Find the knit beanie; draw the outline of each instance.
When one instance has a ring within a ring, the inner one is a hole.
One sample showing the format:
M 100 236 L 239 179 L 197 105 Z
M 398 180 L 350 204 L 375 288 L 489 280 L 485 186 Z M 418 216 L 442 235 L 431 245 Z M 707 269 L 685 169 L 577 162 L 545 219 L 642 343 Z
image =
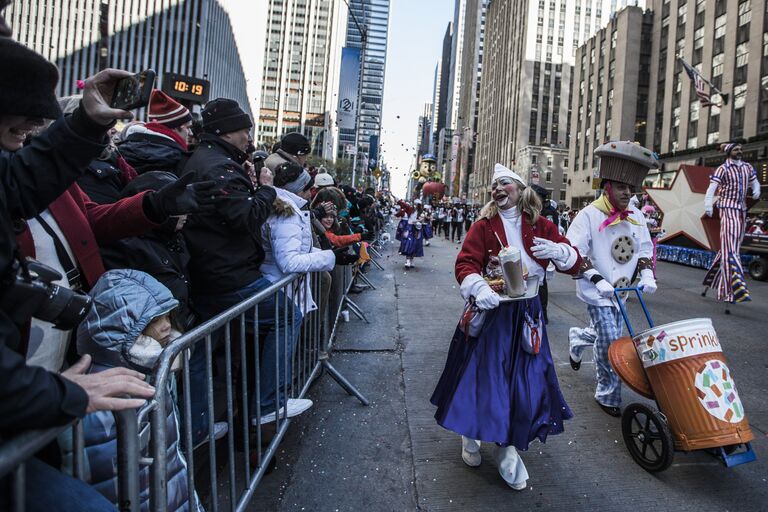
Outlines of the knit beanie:
M 148 108 L 148 118 L 150 122 L 154 122 L 162 124 L 170 128 L 177 128 L 192 121 L 192 117 L 188 109 L 160 90 L 154 89 L 151 95 Z
M 247 128 L 251 128 L 253 124 L 249 115 L 242 110 L 237 102 L 233 100 L 224 98 L 218 98 L 207 103 L 202 111 L 203 131 L 210 134 L 220 135 L 237 131 Z
M 56 96 L 55 91 L 59 78 L 59 74 L 56 66 L 34 51 L 8 38 L 0 38 L 0 67 L 4 70 L 0 75 L 0 115 L 13 115 L 38 118 L 56 119 L 62 115 Z
M 292 132 L 283 136 L 280 142 L 280 149 L 291 155 L 298 156 L 309 154 L 311 151 L 311 145 L 308 139 L 302 134 L 298 132 Z

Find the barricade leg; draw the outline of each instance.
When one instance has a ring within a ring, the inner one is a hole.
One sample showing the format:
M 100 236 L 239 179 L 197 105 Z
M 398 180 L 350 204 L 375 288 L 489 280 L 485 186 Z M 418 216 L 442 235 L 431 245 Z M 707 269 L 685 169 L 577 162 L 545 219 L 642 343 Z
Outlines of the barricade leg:
M 139 444 L 137 414 L 135 408 L 121 411 L 114 412 L 117 432 L 118 508 L 119 512 L 139 512 L 140 508 L 139 457 Z

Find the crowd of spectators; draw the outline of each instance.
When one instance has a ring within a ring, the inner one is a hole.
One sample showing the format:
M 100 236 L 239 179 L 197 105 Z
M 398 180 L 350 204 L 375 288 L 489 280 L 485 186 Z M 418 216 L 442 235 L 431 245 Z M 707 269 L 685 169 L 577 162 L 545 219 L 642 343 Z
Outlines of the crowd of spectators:
M 312 144 L 300 133 L 285 134 L 270 151 L 259 151 L 253 146 L 251 118 L 236 101 L 220 97 L 205 104 L 196 123 L 190 110 L 159 90 L 152 91 L 145 122 L 134 121 L 132 113 L 110 107 L 115 84 L 130 73 L 108 69 L 86 79 L 80 95 L 56 99 L 58 70 L 41 56 L 13 40 L 1 14 L 5 2 L 0 2 L 0 62 L 7 71 L 0 79 L 0 279 L 0 439 L 30 429 L 60 426 L 84 417 L 88 485 L 65 475 L 72 447 L 63 435 L 59 441 L 60 456 L 35 458 L 27 462 L 26 499 L 28 510 L 114 510 L 116 436 L 111 411 L 145 407 L 156 392 L 178 397 L 174 389 L 155 390 L 146 379 L 164 348 L 185 332 L 289 275 L 318 271 L 327 285 L 333 267 L 359 262 L 362 242 L 372 240 L 387 202 L 371 189 L 359 191 L 305 166 Z M 275 420 L 276 412 L 292 417 L 313 406 L 308 399 L 285 399 L 291 367 L 276 369 L 275 359 L 292 354 L 305 314 L 327 306 L 328 296 L 314 297 L 308 284 L 286 298 L 280 292 L 260 304 L 246 322 L 263 336 L 258 386 L 248 386 L 253 427 Z M 206 352 L 195 346 L 190 359 L 192 437 L 195 446 L 227 435 L 227 422 L 214 422 L 215 433 L 209 435 Z M 179 406 L 168 398 L 168 505 L 171 510 L 189 509 L 190 498 L 181 446 Z M 52 297 L 68 297 L 81 307 L 66 319 L 50 316 Z M 289 332 L 276 336 L 277 320 L 294 318 Z M 7 499 L 8 482 L 3 480 L 0 495 Z

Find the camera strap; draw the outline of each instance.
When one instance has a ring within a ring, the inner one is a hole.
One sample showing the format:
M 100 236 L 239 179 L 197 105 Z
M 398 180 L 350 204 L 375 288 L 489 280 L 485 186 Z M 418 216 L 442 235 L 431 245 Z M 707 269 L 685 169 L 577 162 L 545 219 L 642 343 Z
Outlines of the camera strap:
M 76 290 L 81 290 L 83 285 L 80 271 L 74 263 L 66 250 L 62 241 L 52 228 L 40 215 L 34 217 L 46 232 L 53 240 L 55 251 L 65 273 L 71 289 Z

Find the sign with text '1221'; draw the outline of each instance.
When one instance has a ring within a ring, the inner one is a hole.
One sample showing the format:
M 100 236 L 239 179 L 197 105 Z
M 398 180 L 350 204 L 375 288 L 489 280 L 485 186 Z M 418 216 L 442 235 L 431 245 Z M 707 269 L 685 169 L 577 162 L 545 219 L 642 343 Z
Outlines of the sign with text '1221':
M 208 80 L 172 73 L 165 73 L 163 77 L 162 91 L 177 100 L 184 100 L 199 104 L 203 104 L 208 101 L 210 92 L 210 83 Z

